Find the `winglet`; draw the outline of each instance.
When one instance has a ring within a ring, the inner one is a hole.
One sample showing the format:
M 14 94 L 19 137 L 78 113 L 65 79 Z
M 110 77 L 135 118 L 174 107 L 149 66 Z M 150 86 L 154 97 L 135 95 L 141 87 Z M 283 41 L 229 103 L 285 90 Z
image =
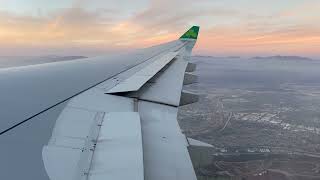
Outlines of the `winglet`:
M 198 26 L 194 26 L 192 27 L 185 33 L 179 38 L 181 39 L 192 39 L 196 40 L 197 39 L 200 27 Z

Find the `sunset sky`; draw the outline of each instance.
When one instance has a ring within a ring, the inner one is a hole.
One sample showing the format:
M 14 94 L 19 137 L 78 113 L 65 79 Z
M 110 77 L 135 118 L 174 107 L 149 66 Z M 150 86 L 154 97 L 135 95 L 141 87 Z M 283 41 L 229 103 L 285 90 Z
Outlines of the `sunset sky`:
M 105 0 L 0 0 L 0 56 L 17 55 L 81 55 L 92 56 L 146 47 L 176 39 L 192 25 L 201 25 L 200 35 L 194 54 L 222 56 L 238 55 L 242 56 L 271 55 L 296 55 L 312 57 L 320 57 L 320 0 L 191 0 L 119 0 L 115 1 Z

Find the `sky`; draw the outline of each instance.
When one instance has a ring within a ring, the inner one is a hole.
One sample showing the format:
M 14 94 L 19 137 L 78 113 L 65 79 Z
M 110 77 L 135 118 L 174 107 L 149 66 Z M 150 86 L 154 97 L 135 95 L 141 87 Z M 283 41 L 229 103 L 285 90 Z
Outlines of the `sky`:
M 258 56 L 281 55 L 295 55 L 311 57 L 320 57 L 320 15 L 319 10 L 320 0 L 189 0 L 119 0 L 115 1 L 107 0 L 0 0 L 0 56 L 21 55 L 78 55 L 93 56 L 117 52 L 124 52 L 139 48 L 143 48 L 177 39 L 186 30 L 193 25 L 197 25 L 201 27 L 199 38 L 193 53 L 199 55 L 226 56 Z

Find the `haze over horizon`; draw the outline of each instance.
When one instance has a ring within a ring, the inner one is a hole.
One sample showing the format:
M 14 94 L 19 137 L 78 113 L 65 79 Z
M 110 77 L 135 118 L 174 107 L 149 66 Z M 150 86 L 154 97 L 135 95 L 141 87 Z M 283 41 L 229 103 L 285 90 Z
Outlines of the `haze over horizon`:
M 54 1 L 44 0 L 0 0 L 0 56 L 19 55 L 46 55 L 50 54 L 63 55 L 83 55 L 88 56 L 146 47 L 176 39 L 192 25 L 201 25 L 201 30 L 194 54 L 221 56 L 230 56 L 234 55 L 247 56 L 292 55 L 320 58 L 320 39 L 319 30 L 320 14 L 318 10 L 320 6 L 320 0 L 288 0 L 278 1 L 274 0 L 266 1 L 239 0 L 235 2 L 231 0 L 218 1 L 206 0 L 197 1 L 185 0 L 177 0 L 173 1 L 165 0 L 142 0 L 136 1 L 122 0 L 117 2 L 106 0 L 58 0 Z

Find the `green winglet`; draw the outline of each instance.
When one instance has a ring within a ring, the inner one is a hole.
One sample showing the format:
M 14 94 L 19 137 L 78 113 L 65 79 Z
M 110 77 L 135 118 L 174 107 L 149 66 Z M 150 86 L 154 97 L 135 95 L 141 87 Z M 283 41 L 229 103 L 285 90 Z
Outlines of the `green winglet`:
M 197 39 L 200 27 L 198 26 L 194 26 L 192 27 L 185 33 L 179 38 L 181 39 Z

